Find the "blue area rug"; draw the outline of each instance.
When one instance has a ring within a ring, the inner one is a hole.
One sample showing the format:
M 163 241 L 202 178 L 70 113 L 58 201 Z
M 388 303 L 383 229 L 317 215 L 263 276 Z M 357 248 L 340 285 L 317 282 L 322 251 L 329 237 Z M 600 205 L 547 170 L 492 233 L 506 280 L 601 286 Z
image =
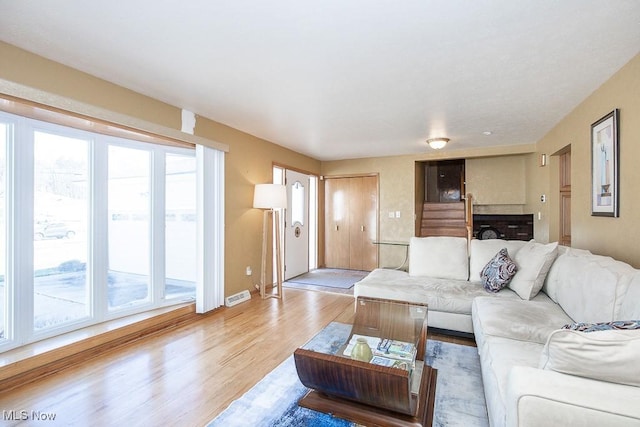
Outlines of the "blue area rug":
M 223 412 L 207 425 L 211 427 L 282 426 L 296 427 L 303 426 L 328 426 L 350 427 L 356 424 L 315 411 L 299 407 L 296 402 L 309 391 L 298 380 L 293 357 L 291 356 L 271 372 L 244 395 L 235 401 Z M 477 348 L 429 340 L 427 344 L 427 363 L 438 370 L 434 421 L 433 426 L 486 427 L 488 423 Z M 351 325 L 332 322 L 303 347 L 311 350 L 336 352 L 349 336 Z

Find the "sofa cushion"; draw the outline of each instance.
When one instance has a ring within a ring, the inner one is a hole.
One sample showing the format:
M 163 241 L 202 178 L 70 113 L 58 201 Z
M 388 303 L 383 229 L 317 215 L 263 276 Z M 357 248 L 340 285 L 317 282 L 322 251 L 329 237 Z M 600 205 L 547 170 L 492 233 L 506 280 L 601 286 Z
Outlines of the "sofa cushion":
M 518 268 L 517 274 L 513 277 L 508 286 L 518 294 L 523 300 L 528 300 L 534 297 L 542 288 L 547 274 L 557 255 L 557 242 L 546 244 L 541 244 L 534 241 L 529 241 L 515 254 L 514 259 Z
M 516 240 L 508 240 L 494 239 L 482 240 L 474 239 L 470 241 L 469 249 L 469 281 L 476 282 L 481 282 L 481 272 L 488 262 L 494 257 L 497 252 L 503 248 L 507 248 L 510 257 L 513 259 L 516 253 L 528 242 Z
M 539 367 L 543 369 L 552 370 L 572 375 L 634 386 L 640 386 L 640 363 L 638 363 L 638 354 L 640 354 L 640 330 L 611 330 L 592 332 L 588 333 L 565 329 L 560 329 L 551 334 L 542 352 Z
M 425 238 L 411 237 L 409 251 L 410 257 L 409 276 L 426 276 L 434 278 L 467 280 L 469 273 L 468 262 L 467 239 L 460 237 L 451 237 L 438 236 Z
M 499 291 L 505 287 L 516 273 L 517 271 L 517 267 L 514 261 L 509 256 L 507 248 L 502 248 L 487 264 L 483 269 L 481 275 L 484 288 L 488 291 L 494 293 Z
M 631 275 L 627 289 L 619 289 L 617 298 L 621 303 L 619 309 L 615 312 L 615 317 L 619 319 L 640 319 L 640 304 L 638 303 L 640 300 L 640 270 L 636 269 Z
M 479 297 L 474 300 L 472 311 L 474 330 L 477 339 L 484 337 L 501 337 L 521 341 L 535 342 L 544 345 L 551 333 L 566 324 L 572 322 L 571 318 L 555 303 L 548 298 L 544 293 L 539 293 L 535 298 L 529 301 L 519 299 L 502 299 L 491 296 Z
M 428 277 L 419 277 L 409 276 L 406 272 L 384 269 L 377 269 L 355 284 L 354 295 L 404 301 L 409 301 L 428 304 L 428 312 L 437 311 L 470 315 L 472 302 L 477 297 L 485 297 L 489 295 L 479 283 L 470 283 L 466 281 Z M 488 298 L 521 300 L 513 291 L 505 290 L 497 294 L 491 294 Z M 565 322 L 556 327 L 558 328 L 567 322 Z
M 640 289 L 635 289 L 640 285 L 639 272 L 627 264 L 609 257 L 571 250 L 559 257 L 552 267 L 546 289 L 549 294 L 575 322 L 588 322 L 592 323 L 605 322 L 621 319 L 640 319 L 640 310 L 637 303 Z
M 593 254 L 587 250 L 571 248 L 564 246 L 558 246 L 558 255 L 550 268 L 544 283 L 543 290 L 553 301 L 558 302 L 557 294 L 559 289 L 572 274 L 572 269 L 571 265 L 576 258 L 593 256 Z
M 478 348 L 481 361 L 482 377 L 489 418 L 492 426 L 505 426 L 506 410 L 505 403 L 507 395 L 507 391 L 509 374 L 515 366 L 537 367 L 542 349 L 544 345 L 532 342 L 524 342 L 498 337 L 489 337 L 482 348 Z

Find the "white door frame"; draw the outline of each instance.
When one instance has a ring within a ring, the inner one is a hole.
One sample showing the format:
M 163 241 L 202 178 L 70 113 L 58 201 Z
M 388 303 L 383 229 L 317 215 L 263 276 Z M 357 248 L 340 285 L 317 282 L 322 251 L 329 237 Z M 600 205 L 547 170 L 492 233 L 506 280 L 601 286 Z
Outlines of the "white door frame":
M 285 184 L 285 180 L 288 171 L 290 175 L 301 176 L 305 178 L 305 211 L 304 215 L 306 223 L 304 228 L 306 233 L 305 239 L 307 242 L 304 251 L 308 254 L 303 262 L 299 257 L 291 256 L 297 254 L 294 241 L 299 239 L 295 237 L 295 226 L 291 228 L 291 190 L 290 185 L 287 186 L 289 207 L 281 218 L 282 231 L 284 243 L 284 279 L 287 280 L 291 278 L 317 268 L 318 238 L 318 176 L 313 175 L 305 172 L 298 171 L 279 166 L 274 166 L 273 171 L 274 183 Z

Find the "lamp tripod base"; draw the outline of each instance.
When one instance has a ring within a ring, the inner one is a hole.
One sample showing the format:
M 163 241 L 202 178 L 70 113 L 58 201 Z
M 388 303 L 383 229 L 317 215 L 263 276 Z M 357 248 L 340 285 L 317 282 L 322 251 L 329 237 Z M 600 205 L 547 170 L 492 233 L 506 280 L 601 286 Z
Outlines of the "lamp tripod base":
M 254 285 L 259 291 L 262 299 L 271 298 L 282 298 L 282 269 L 280 235 L 280 224 L 279 211 L 275 210 L 265 210 L 263 214 L 263 229 L 262 250 L 261 273 L 261 279 L 260 284 Z M 275 224 L 275 258 L 276 282 L 270 283 L 277 292 L 267 294 L 266 290 L 267 284 L 267 269 L 268 247 L 271 218 Z

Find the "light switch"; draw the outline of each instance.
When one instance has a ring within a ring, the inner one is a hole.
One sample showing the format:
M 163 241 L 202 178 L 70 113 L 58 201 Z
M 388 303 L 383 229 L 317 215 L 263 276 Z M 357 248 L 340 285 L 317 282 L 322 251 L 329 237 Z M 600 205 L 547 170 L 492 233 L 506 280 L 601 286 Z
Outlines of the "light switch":
M 388 215 L 389 218 L 395 218 L 395 215 L 393 211 L 390 211 Z
M 396 211 L 395 214 L 395 218 L 400 218 L 401 216 L 401 211 Z

